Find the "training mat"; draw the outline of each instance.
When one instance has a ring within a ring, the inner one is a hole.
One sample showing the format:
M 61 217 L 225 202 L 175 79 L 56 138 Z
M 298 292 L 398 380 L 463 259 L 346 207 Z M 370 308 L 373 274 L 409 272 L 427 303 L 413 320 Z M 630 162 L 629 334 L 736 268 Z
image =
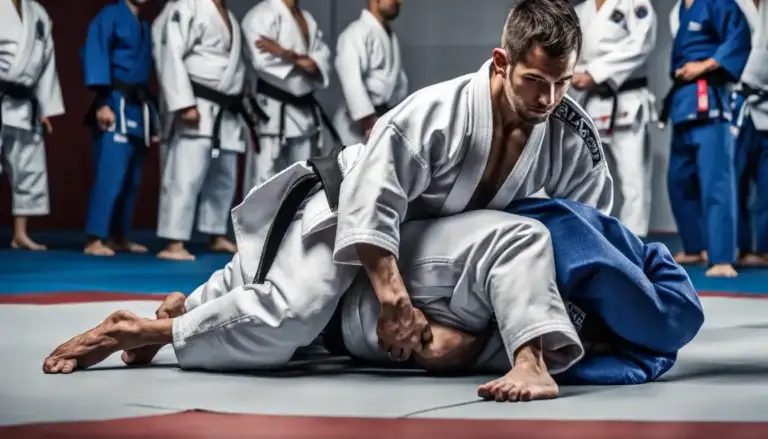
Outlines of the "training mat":
M 676 421 L 768 421 L 768 300 L 747 298 L 703 298 L 707 321 L 697 338 L 681 352 L 678 365 L 658 382 L 637 386 L 611 387 L 562 387 L 559 400 L 515 404 L 478 401 L 475 394 L 476 385 L 496 377 L 428 377 L 420 373 L 348 369 L 343 359 L 331 358 L 310 362 L 298 362 L 285 372 L 269 374 L 218 374 L 179 371 L 172 349 L 165 347 L 151 367 L 127 369 L 116 354 L 95 368 L 69 375 L 44 375 L 41 370 L 43 358 L 68 338 L 97 324 L 112 311 L 124 308 L 143 316 L 152 316 L 159 302 L 111 302 L 59 305 L 0 305 L 0 349 L 4 360 L 0 383 L 0 425 L 37 422 L 91 420 L 150 415 L 193 409 L 237 413 L 368 417 L 413 417 L 511 419 L 567 419 Z

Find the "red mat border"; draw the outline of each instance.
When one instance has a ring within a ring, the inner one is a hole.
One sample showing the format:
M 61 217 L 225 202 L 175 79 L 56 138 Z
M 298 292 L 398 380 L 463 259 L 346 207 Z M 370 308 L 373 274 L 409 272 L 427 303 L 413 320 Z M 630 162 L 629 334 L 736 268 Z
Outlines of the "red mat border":
M 30 304 L 47 305 L 102 302 L 129 301 L 158 301 L 162 300 L 166 293 L 128 293 L 101 291 L 75 291 L 71 292 L 51 293 L 26 293 L 18 294 L 0 295 L 0 304 Z M 716 297 L 758 299 L 768 299 L 768 294 L 755 294 L 735 292 L 713 291 L 702 291 L 698 294 L 703 297 Z
M 51 438 L 160 438 L 171 439 L 182 438 L 199 439 L 250 438 L 291 439 L 295 438 L 332 439 L 426 439 L 437 436 L 441 439 L 507 439 L 514 438 L 537 439 L 651 439 L 765 439 L 768 435 L 768 423 L 726 422 L 676 422 L 529 420 L 494 420 L 411 418 L 406 419 L 293 416 L 245 415 L 192 411 L 173 414 L 102 421 L 88 421 L 23 425 L 0 428 L 0 437 L 32 439 Z M 510 404 L 509 409 L 514 411 L 514 405 Z

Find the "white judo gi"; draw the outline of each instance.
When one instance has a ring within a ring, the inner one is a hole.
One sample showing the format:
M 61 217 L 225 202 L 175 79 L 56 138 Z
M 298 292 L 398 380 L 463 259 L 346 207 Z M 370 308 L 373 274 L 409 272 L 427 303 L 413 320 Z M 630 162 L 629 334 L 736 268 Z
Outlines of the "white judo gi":
M 389 251 L 398 258 L 410 243 L 400 238 L 400 225 L 408 220 L 445 217 L 464 212 L 481 178 L 491 149 L 493 133 L 489 59 L 479 71 L 419 90 L 378 121 L 367 145 L 353 145 L 343 150 L 337 159 L 344 177 L 338 210 L 332 212 L 323 191 L 310 196 L 288 228 L 264 284 L 253 283 L 262 255 L 264 243 L 280 201 L 292 185 L 313 172 L 305 162 L 294 164 L 248 194 L 242 203 L 232 211 L 238 252 L 225 268 L 217 271 L 187 299 L 188 313 L 174 320 L 173 343 L 180 367 L 218 369 L 267 366 L 286 362 L 298 347 L 310 344 L 328 322 L 343 295 L 360 271 L 355 244 L 369 243 Z M 574 199 L 608 213 L 612 206 L 612 183 L 595 125 L 578 105 L 566 96 L 548 120 L 534 127 L 528 142 L 512 172 L 486 209 L 498 210 L 543 188 L 552 197 Z
M 156 71 L 161 71 L 163 61 L 160 51 L 162 47 L 165 28 L 173 4 L 177 0 L 166 0 L 163 8 L 153 21 L 151 26 L 152 38 L 152 48 Z M 174 115 L 168 113 L 163 96 L 161 78 L 158 77 L 158 84 L 161 92 L 158 96 L 158 114 L 160 130 L 159 147 L 159 157 L 160 175 L 162 175 L 168 151 L 168 135 L 171 134 L 171 129 L 167 128 L 173 119 Z
M 52 21 L 41 4 L 32 0 L 21 0 L 21 17 L 10 0 L 0 1 L 0 99 L 2 122 L 0 130 L 0 170 L 5 168 L 10 180 L 12 192 L 12 214 L 19 216 L 33 216 L 48 215 L 50 208 L 48 180 L 43 128 L 39 122 L 40 118 L 61 115 L 65 110 L 55 62 L 54 42 L 52 36 Z
M 762 90 L 768 90 L 768 7 L 763 0 L 758 10 L 753 0 L 736 0 L 744 14 L 752 31 L 752 48 L 748 60 L 741 77 L 741 83 L 745 83 Z M 759 131 L 768 131 L 768 100 L 761 99 L 757 96 L 750 96 L 746 101 L 737 117 L 737 123 L 742 123 L 743 119 L 749 117 Z
M 301 10 L 308 27 L 308 41 L 304 38 L 300 27 L 289 9 L 282 0 L 264 0 L 253 7 L 242 20 L 242 25 L 247 55 L 253 68 L 257 74 L 260 85 L 256 85 L 257 101 L 270 120 L 260 123 L 258 141 L 260 150 L 258 154 L 249 149 L 246 158 L 244 184 L 245 192 L 264 182 L 294 162 L 306 160 L 319 154 L 321 149 L 322 125 L 317 108 L 300 107 L 284 103 L 264 93 L 265 87 L 270 86 L 295 97 L 305 96 L 328 87 L 332 70 L 331 53 L 315 20 L 309 12 Z M 316 63 L 322 77 L 319 82 L 311 79 L 292 63 L 260 50 L 255 45 L 257 40 L 263 36 L 272 39 L 284 48 L 309 57 Z
M 246 68 L 241 56 L 241 34 L 239 25 L 234 15 L 228 11 L 230 30 L 212 0 L 177 0 L 167 4 L 164 25 L 155 28 L 161 30 L 160 45 L 154 52 L 163 95 L 166 125 L 168 146 L 162 177 L 157 235 L 164 239 L 186 241 L 190 239 L 199 196 L 198 231 L 212 235 L 226 235 L 228 228 L 229 218 L 237 183 L 237 156 L 246 150 L 246 132 L 242 118 L 227 111 L 223 112 L 220 134 L 220 151 L 212 149 L 215 140 L 214 121 L 221 108 L 217 103 L 197 95 L 193 88 L 195 82 L 227 96 L 237 96 L 243 92 Z M 201 117 L 196 127 L 182 123 L 175 112 L 192 106 L 196 107 Z
M 336 112 L 334 118 L 334 125 L 344 145 L 350 145 L 365 142 L 364 132 L 358 121 L 372 115 L 380 116 L 403 100 L 408 94 L 408 81 L 406 73 L 402 67 L 399 41 L 394 31 L 388 32 L 369 10 L 363 10 L 359 18 L 348 25 L 338 37 L 335 64 L 344 98 L 344 102 Z
M 649 0 L 606 0 L 598 11 L 595 0 L 584 0 L 575 6 L 584 36 L 583 49 L 575 71 L 590 73 L 597 85 L 606 84 L 611 90 L 618 91 L 613 129 L 610 129 L 614 104 L 613 97 L 571 89 L 571 95 L 583 105 L 598 127 L 607 153 L 611 156 L 612 173 L 618 199 L 614 214 L 632 231 L 640 236 L 647 235 L 650 221 L 652 164 L 652 154 L 648 141 L 648 124 L 656 120 L 655 107 L 655 98 L 643 82 L 647 75 L 647 59 L 655 46 L 657 29 L 657 17 Z

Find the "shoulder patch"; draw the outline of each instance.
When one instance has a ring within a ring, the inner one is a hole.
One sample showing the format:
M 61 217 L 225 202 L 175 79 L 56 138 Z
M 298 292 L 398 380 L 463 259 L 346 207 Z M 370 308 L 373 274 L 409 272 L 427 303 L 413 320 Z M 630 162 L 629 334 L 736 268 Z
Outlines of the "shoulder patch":
M 604 156 L 602 151 L 598 132 L 585 112 L 575 104 L 566 96 L 555 109 L 550 116 L 562 121 L 573 130 L 581 138 L 588 149 L 592 159 L 593 167 L 595 167 L 604 161 Z
M 44 40 L 45 38 L 45 26 L 44 22 L 40 19 L 38 19 L 36 23 L 36 38 L 40 40 Z
M 642 19 L 648 16 L 648 6 L 644 4 L 643 4 L 636 6 L 634 13 L 638 19 Z
M 623 12 L 617 9 L 613 10 L 613 11 L 610 16 L 610 20 L 614 22 L 615 23 L 621 23 L 625 18 L 625 16 Z

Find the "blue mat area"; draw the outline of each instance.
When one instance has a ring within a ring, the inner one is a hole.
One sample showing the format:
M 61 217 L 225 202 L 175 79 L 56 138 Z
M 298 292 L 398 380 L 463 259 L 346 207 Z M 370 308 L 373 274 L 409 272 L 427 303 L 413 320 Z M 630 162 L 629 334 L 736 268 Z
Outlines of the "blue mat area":
M 208 252 L 203 238 L 195 237 L 189 248 L 198 256 L 195 262 L 180 262 L 162 261 L 155 258 L 155 253 L 162 248 L 163 243 L 157 240 L 151 232 L 138 233 L 133 238 L 150 247 L 150 254 L 120 254 L 111 258 L 90 257 L 82 253 L 83 235 L 76 233 L 36 233 L 34 237 L 54 250 L 44 252 L 33 252 L 12 250 L 6 247 L 0 248 L 0 294 L 45 293 L 83 291 L 100 291 L 120 293 L 166 293 L 172 291 L 190 292 L 207 280 L 212 272 L 224 266 L 232 257 L 226 254 L 213 254 Z M 768 294 L 768 269 L 740 269 L 740 276 L 736 279 L 712 279 L 704 276 L 705 267 L 692 267 L 688 269 L 694 284 L 698 290 L 754 294 Z M 679 249 L 679 244 L 675 236 L 666 235 L 650 238 L 665 243 L 673 250 Z M 0 245 L 6 246 L 10 239 L 9 234 L 0 232 Z

